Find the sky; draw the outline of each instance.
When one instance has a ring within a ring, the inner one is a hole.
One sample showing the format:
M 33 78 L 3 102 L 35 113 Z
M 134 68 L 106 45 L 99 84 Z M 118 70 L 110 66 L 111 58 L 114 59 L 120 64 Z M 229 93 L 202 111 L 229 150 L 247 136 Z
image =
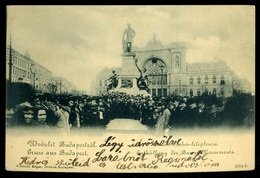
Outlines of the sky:
M 60 76 L 65 78 L 76 86 L 78 90 L 91 91 L 91 84 L 95 79 L 96 74 L 105 67 L 121 67 L 122 40 L 123 32 L 129 22 L 136 33 L 133 44 L 134 46 L 143 47 L 153 38 L 153 34 L 156 34 L 157 39 L 161 41 L 163 45 L 168 45 L 173 42 L 181 41 L 186 42 L 187 47 L 186 58 L 187 63 L 204 62 L 222 60 L 241 78 L 246 78 L 251 84 L 253 90 L 255 86 L 255 6 L 161 6 L 119 6 L 7 6 L 7 44 L 9 44 L 10 34 L 12 39 L 12 47 L 19 52 L 25 54 L 27 50 L 32 59 L 53 72 L 53 76 Z

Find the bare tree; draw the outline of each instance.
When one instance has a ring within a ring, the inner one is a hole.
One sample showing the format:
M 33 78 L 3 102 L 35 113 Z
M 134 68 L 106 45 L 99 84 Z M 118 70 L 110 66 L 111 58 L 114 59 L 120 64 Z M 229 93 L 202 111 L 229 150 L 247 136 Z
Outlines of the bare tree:
M 52 94 L 56 94 L 59 89 L 60 85 L 58 82 L 54 82 L 56 83 L 48 83 L 46 87 L 47 88 L 47 92 L 48 91 Z

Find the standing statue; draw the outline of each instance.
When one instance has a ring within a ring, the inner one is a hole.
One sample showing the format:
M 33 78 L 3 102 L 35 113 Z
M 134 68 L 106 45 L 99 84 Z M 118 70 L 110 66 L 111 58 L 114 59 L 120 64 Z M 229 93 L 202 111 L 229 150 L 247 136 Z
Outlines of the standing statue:
M 113 69 L 112 74 L 107 80 L 107 84 L 108 88 L 107 86 L 107 91 L 108 91 L 117 87 L 118 83 L 118 76 L 115 72 L 115 69 L 114 71 Z
M 151 83 L 153 82 L 149 80 L 147 75 L 146 74 L 146 68 L 142 69 L 144 70 L 142 71 L 137 64 L 138 60 L 138 58 L 136 58 L 135 54 L 134 56 L 135 64 L 137 68 L 140 73 L 140 75 L 137 79 L 137 87 L 141 90 L 146 90 L 149 94 L 148 82 Z
M 135 36 L 135 32 L 133 28 L 132 29 L 129 23 L 127 24 L 128 28 L 125 29 L 124 32 L 122 40 L 123 46 L 123 52 L 131 52 L 132 45 L 133 41 L 133 39 Z

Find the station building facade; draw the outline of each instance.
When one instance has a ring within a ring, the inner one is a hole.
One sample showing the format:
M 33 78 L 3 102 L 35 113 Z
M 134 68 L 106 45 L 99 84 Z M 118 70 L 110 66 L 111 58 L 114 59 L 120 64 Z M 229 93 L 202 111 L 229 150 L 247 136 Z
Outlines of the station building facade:
M 214 94 L 219 97 L 228 97 L 233 95 L 233 90 L 235 86 L 233 80 L 236 76 L 224 61 L 208 62 L 202 62 L 190 64 L 186 63 L 186 54 L 187 48 L 185 42 L 176 42 L 169 45 L 162 45 L 162 43 L 154 38 L 153 40 L 149 41 L 145 47 L 141 48 L 133 46 L 132 52 L 138 56 L 138 65 L 142 70 L 146 69 L 146 74 L 151 82 L 149 84 L 150 93 L 154 96 L 165 96 L 176 95 L 195 96 L 199 96 L 205 93 L 210 94 Z M 131 55 L 122 54 L 122 65 L 121 76 L 128 75 L 134 78 L 140 75 L 135 65 Z M 109 76 L 105 76 L 101 70 L 96 79 L 97 83 L 104 82 Z M 96 93 L 100 94 L 105 92 L 106 84 L 96 87 Z

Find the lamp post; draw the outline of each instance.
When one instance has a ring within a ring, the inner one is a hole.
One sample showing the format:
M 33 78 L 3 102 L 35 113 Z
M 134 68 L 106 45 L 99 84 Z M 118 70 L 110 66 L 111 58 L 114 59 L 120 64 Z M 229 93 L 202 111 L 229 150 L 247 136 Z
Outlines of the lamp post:
M 163 95 L 163 70 L 165 66 L 162 64 L 159 66 L 161 70 L 161 98 Z
M 181 89 L 181 80 L 179 80 L 179 94 L 181 95 L 182 94 Z
M 62 88 L 61 90 L 62 85 L 61 78 L 60 76 L 59 86 L 60 84 L 60 94 L 61 96 Z

